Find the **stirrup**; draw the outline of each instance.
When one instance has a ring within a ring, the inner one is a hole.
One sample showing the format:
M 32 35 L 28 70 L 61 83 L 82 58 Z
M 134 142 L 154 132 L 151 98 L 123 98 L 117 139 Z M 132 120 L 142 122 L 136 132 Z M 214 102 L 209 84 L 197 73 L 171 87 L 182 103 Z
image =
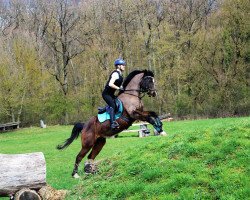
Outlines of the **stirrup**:
M 111 124 L 111 129 L 115 129 L 119 128 L 119 124 L 115 121 Z

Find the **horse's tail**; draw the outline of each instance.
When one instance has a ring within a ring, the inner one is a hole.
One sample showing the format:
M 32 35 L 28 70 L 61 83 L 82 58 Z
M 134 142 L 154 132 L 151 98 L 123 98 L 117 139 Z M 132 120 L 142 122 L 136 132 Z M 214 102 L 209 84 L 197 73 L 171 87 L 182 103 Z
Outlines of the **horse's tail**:
M 72 131 L 71 136 L 67 139 L 66 139 L 64 143 L 60 145 L 56 145 L 58 146 L 56 148 L 59 150 L 61 150 L 67 147 L 76 139 L 77 139 L 81 132 L 84 126 L 84 123 L 76 123 L 73 128 Z

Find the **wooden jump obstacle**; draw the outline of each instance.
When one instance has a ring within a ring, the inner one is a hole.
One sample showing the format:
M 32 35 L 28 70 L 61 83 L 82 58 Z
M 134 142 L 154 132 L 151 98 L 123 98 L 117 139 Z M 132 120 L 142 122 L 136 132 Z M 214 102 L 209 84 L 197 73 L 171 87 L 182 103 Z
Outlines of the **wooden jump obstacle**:
M 14 129 L 18 129 L 19 127 L 20 122 L 9 122 L 11 123 L 0 124 L 0 131 L 5 131 Z
M 139 126 L 139 129 L 126 130 L 122 131 L 125 133 L 132 132 L 138 132 L 138 136 L 141 137 L 146 137 L 150 135 L 150 131 L 147 126 L 149 123 L 134 123 L 136 124 L 132 124 L 132 126 Z

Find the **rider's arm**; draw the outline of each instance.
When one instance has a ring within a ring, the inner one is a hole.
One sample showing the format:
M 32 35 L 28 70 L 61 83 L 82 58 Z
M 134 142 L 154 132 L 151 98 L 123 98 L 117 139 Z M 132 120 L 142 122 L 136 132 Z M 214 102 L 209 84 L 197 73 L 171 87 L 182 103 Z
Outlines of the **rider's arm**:
M 115 73 L 113 73 L 110 80 L 108 85 L 112 88 L 115 89 L 119 90 L 118 89 L 120 88 L 113 83 L 118 79 L 119 79 L 119 77 L 118 72 Z

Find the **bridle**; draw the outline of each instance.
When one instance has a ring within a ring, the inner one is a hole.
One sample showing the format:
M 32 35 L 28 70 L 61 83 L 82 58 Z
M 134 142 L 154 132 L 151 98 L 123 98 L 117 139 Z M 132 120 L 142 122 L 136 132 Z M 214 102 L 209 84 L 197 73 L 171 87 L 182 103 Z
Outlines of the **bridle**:
M 151 76 L 146 76 L 142 78 L 139 84 L 140 85 L 140 89 L 130 89 L 126 90 L 125 88 L 124 93 L 124 94 L 126 94 L 138 97 L 140 99 L 141 99 L 147 94 L 145 93 L 149 93 L 155 91 L 157 90 L 155 89 L 151 89 L 147 87 L 146 88 L 142 88 L 142 82 L 145 78 L 149 78 L 153 79 L 153 77 Z M 139 92 L 139 95 L 137 95 L 129 93 L 125 93 L 127 91 L 134 91 Z

